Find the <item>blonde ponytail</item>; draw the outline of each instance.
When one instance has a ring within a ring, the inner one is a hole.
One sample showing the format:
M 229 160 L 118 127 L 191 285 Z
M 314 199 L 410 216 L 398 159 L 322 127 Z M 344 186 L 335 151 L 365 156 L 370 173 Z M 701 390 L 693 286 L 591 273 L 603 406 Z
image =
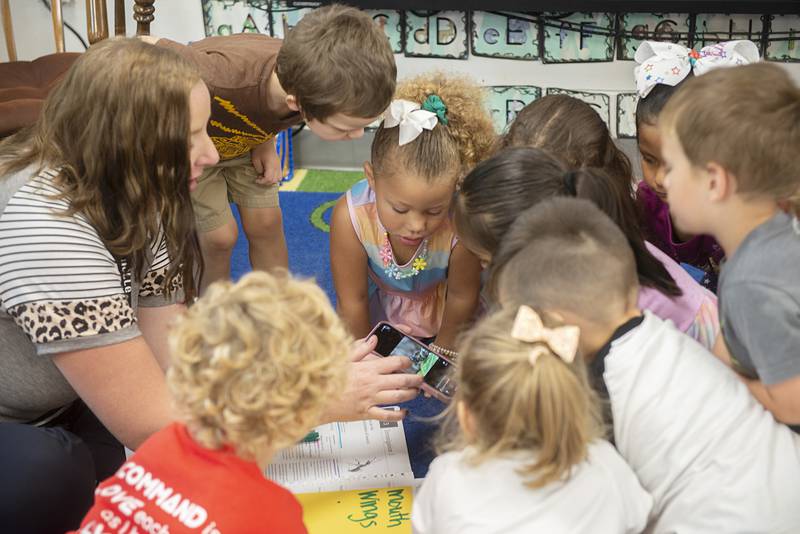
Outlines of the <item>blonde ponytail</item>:
M 460 346 L 459 366 L 457 371 L 458 389 L 454 405 L 460 400 L 470 412 L 474 425 L 469 437 L 460 432 L 442 435 L 443 450 L 461 449 L 469 445 L 474 453 L 469 459 L 475 463 L 513 451 L 530 451 L 534 460 L 521 471 L 528 487 L 537 488 L 567 478 L 573 466 L 585 460 L 589 443 L 603 435 L 599 404 L 588 384 L 584 363 L 579 356 L 569 363 L 556 354 L 548 344 L 540 341 L 528 342 L 512 338 L 511 333 L 517 309 L 499 311 L 485 319 L 465 337 Z M 548 327 L 557 323 L 545 315 L 542 319 Z M 452 432 L 452 420 L 444 427 Z

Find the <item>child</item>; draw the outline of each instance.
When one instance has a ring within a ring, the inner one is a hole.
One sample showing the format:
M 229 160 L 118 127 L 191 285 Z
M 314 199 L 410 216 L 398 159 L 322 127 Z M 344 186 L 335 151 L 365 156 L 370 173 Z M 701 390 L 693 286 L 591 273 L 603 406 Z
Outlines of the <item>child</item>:
M 658 131 L 658 115 L 677 88 L 694 73 L 701 74 L 715 67 L 757 62 L 759 55 L 756 45 L 749 41 L 735 41 L 706 46 L 697 53 L 678 44 L 645 41 L 637 50 L 635 57 L 638 65 L 634 70 L 639 98 L 636 110 L 637 141 L 640 153 L 643 182 L 638 185 L 636 196 L 645 233 L 652 243 L 697 276 L 704 286 L 716 293 L 719 268 L 724 253 L 714 238 L 708 235 L 688 235 L 675 228 L 672 221 L 663 183 L 664 169 L 661 153 L 662 141 Z
M 529 306 L 514 309 L 502 310 L 484 319 L 462 342 L 457 377 L 459 387 L 449 415 L 450 428 L 456 418 L 460 429 L 446 447 L 451 450 L 435 459 L 413 504 L 412 523 L 414 533 L 504 534 L 537 532 L 638 533 L 644 529 L 653 501 L 612 446 L 600 438 L 602 434 L 597 402 L 587 383 L 584 363 L 577 355 L 579 329 L 561 325 L 548 316 L 539 317 Z
M 521 147 L 507 149 L 480 164 L 465 178 L 455 203 L 455 221 L 462 244 L 487 263 L 495 253 L 503 236 L 518 215 L 541 200 L 555 196 L 575 196 L 591 200 L 614 220 L 626 236 L 635 256 L 640 288 L 638 305 L 665 319 L 673 320 L 676 326 L 709 348 L 713 347 L 719 331 L 716 298 L 696 282 L 671 259 L 643 240 L 637 221 L 637 215 L 628 180 L 613 179 L 603 172 L 583 170 L 571 172 L 551 155 L 538 149 Z M 559 96 L 562 102 L 576 104 L 573 109 L 586 111 L 584 118 L 593 120 L 574 123 L 584 135 L 591 131 L 594 118 L 607 133 L 600 117 L 586 104 L 578 100 Z M 522 113 L 521 118 L 532 118 L 537 108 L 529 106 Z M 552 110 L 554 101 L 548 97 L 539 101 Z M 566 127 L 558 133 L 570 138 L 571 127 Z M 565 143 L 559 145 L 570 151 L 572 146 Z M 620 153 L 617 161 L 628 162 Z M 592 155 L 590 143 L 586 154 Z M 515 122 L 511 132 L 517 131 Z
M 800 90 L 785 71 L 776 65 L 757 64 L 715 71 L 687 82 L 667 105 L 658 121 L 666 169 L 664 183 L 670 203 L 672 216 L 678 228 L 691 234 L 708 233 L 718 240 L 727 255 L 720 280 L 721 324 L 727 351 L 721 346 L 716 353 L 743 375 L 750 391 L 778 420 L 792 425 L 800 432 L 800 282 L 797 269 L 800 264 L 800 225 L 796 218 L 780 210 L 780 203 L 797 197 L 800 187 Z
M 395 88 L 396 68 L 393 54 L 385 34 L 366 13 L 350 7 L 331 5 L 307 13 L 282 41 L 258 34 L 243 34 L 208 38 L 185 46 L 166 39 L 157 40 L 157 44 L 177 51 L 196 65 L 211 92 L 212 110 L 209 131 L 223 162 L 205 172 L 192 196 L 205 264 L 202 287 L 229 276 L 230 256 L 237 239 L 237 225 L 230 210 L 229 201 L 237 203 L 248 240 L 250 259 L 254 269 L 265 270 L 289 265 L 278 200 L 278 184 L 283 174 L 275 146 L 275 135 L 282 130 L 306 122 L 310 130 L 325 140 L 355 139 L 363 136 L 363 128 L 377 119 L 388 106 Z
M 169 386 L 181 419 L 152 436 L 113 476 L 98 486 L 95 503 L 81 525 L 80 533 L 113 532 L 226 532 L 305 533 L 300 504 L 288 491 L 263 477 L 263 470 L 277 451 L 299 441 L 317 421 L 328 399 L 344 386 L 350 339 L 322 290 L 310 281 L 298 281 L 285 274 L 250 273 L 235 284 L 222 281 L 211 286 L 206 295 L 193 305 L 172 332 L 171 347 L 174 360 L 168 374 Z
M 520 215 L 506 236 L 494 260 L 499 304 L 514 309 L 521 304 L 535 305 L 581 328 L 580 351 L 590 364 L 596 383 L 610 402 L 616 446 L 654 500 L 650 529 L 654 532 L 799 532 L 800 524 L 800 438 L 775 420 L 756 402 L 733 373 L 695 341 L 679 332 L 672 324 L 636 307 L 638 287 L 634 256 L 622 231 L 592 203 L 581 199 L 553 198 L 542 202 Z
M 434 348 L 451 357 L 457 330 L 471 319 L 477 306 L 481 271 L 478 259 L 457 242 L 451 221 L 450 206 L 457 183 L 467 171 L 485 156 L 493 143 L 493 127 L 487 112 L 483 109 L 481 89 L 466 80 L 437 73 L 419 76 L 402 84 L 372 144 L 371 162 L 364 164 L 366 179 L 353 186 L 334 208 L 331 223 L 331 263 L 340 314 L 356 337 L 363 337 L 377 321 L 388 320 L 415 337 L 436 339 Z

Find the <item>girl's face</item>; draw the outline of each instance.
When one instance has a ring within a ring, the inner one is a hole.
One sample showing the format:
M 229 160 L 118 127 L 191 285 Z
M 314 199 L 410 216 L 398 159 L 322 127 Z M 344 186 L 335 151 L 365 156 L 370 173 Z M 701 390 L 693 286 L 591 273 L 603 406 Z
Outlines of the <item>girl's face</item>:
M 366 163 L 365 172 L 371 187 L 375 192 L 378 215 L 386 231 L 404 245 L 411 247 L 419 246 L 423 239 L 431 235 L 448 219 L 451 204 L 455 190 L 456 177 L 443 177 L 432 182 L 413 173 L 400 171 L 388 176 L 374 177 L 371 164 Z
M 207 132 L 207 126 L 210 116 L 210 94 L 204 82 L 198 82 L 191 91 L 189 100 L 190 108 L 190 160 L 191 170 L 189 186 L 191 192 L 197 187 L 197 181 L 205 167 L 216 164 L 219 160 L 217 151 Z
M 642 168 L 643 178 L 645 182 L 656 194 L 661 200 L 666 202 L 667 199 L 666 190 L 663 184 L 664 178 L 664 164 L 662 156 L 662 143 L 657 124 L 641 123 L 638 128 L 638 145 L 642 161 Z

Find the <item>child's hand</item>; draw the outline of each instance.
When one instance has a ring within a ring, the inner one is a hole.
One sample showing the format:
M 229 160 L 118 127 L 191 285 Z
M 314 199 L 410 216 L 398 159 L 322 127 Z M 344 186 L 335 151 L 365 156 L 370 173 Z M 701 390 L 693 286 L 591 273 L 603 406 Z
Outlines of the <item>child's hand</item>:
M 283 176 L 283 170 L 281 164 L 280 158 L 276 150 L 275 137 L 263 143 L 258 145 L 251 150 L 251 160 L 254 167 L 259 176 L 255 182 L 262 185 L 269 185 L 279 183 Z
M 393 405 L 411 400 L 417 396 L 423 378 L 418 375 L 398 372 L 410 367 L 411 362 L 408 358 L 400 356 L 389 356 L 375 359 L 369 356 L 377 345 L 377 338 L 373 336 L 367 339 L 357 342 L 352 352 L 347 387 L 338 400 L 333 400 L 323 416 L 323 422 L 373 419 L 387 421 L 401 420 L 405 415 L 405 410 L 400 411 L 383 409 L 378 405 Z

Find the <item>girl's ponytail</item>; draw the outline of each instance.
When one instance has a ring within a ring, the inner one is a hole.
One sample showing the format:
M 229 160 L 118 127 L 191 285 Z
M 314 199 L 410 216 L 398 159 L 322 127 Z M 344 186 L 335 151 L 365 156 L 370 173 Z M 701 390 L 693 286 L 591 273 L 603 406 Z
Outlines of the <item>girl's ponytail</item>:
M 589 443 L 604 434 L 599 411 L 599 402 L 587 383 L 585 365 L 577 351 L 577 327 L 558 326 L 549 316 L 541 316 L 526 305 L 517 309 L 501 310 L 487 317 L 467 335 L 461 344 L 457 376 L 458 390 L 448 418 L 452 429 L 453 413 L 461 402 L 470 414 L 473 423 L 470 435 L 461 434 L 445 443 L 445 449 L 463 448 L 469 445 L 474 454 L 468 458 L 475 463 L 513 451 L 531 451 L 532 462 L 522 470 L 529 488 L 537 488 L 568 477 L 573 466 L 586 459 Z
M 634 253 L 639 281 L 642 286 L 654 288 L 669 296 L 675 297 L 680 296 L 682 292 L 662 263 L 647 249 L 640 226 L 635 204 L 629 190 L 618 180 L 612 179 L 603 169 L 585 168 L 571 173 L 576 197 L 590 200 L 612 219 L 624 233 Z

